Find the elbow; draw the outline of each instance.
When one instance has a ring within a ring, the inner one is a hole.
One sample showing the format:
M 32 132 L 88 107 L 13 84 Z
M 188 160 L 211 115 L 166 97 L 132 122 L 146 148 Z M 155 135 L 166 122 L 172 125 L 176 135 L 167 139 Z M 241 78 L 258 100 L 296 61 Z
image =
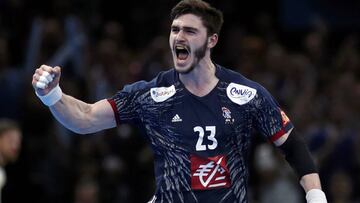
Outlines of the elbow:
M 285 158 L 295 171 L 300 179 L 304 176 L 308 174 L 310 174 L 317 173 L 317 169 L 315 163 L 305 142 L 302 137 L 298 135 L 294 132 L 295 133 L 291 134 L 283 145 L 280 146 L 280 148 L 283 152 L 285 154 Z
M 79 124 L 78 125 L 74 124 L 76 122 L 63 122 L 62 120 L 58 119 L 58 120 L 62 125 L 64 127 L 72 132 L 76 134 L 80 134 L 82 135 L 89 134 L 89 129 L 88 131 L 86 127 Z
M 84 135 L 95 133 L 99 131 L 100 130 L 95 130 L 91 128 L 79 128 L 75 129 L 71 129 L 71 131 L 77 134 Z
M 91 127 L 87 126 L 79 126 L 81 127 L 77 126 L 79 127 L 68 127 L 69 130 L 76 134 L 84 135 L 93 133 L 95 132 Z
M 84 115 L 84 116 L 81 117 L 81 119 L 79 119 L 76 121 L 72 122 L 72 125 L 69 125 L 68 128 L 71 131 L 77 134 L 84 135 L 93 133 L 97 131 L 94 124 L 93 120 L 89 119 L 89 117 Z
M 83 135 L 90 134 L 90 133 L 84 130 L 78 129 L 72 129 L 71 131 L 77 134 Z
M 90 133 L 84 128 L 82 129 L 83 128 L 68 128 L 69 130 L 76 134 L 85 135 Z

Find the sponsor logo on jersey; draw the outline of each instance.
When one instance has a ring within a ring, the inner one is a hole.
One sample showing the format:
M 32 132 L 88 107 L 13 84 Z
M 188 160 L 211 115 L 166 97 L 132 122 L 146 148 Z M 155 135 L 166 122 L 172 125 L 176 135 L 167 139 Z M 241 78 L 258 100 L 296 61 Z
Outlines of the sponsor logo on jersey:
M 162 102 L 173 96 L 176 93 L 175 86 L 173 85 L 169 87 L 163 87 L 151 88 L 150 91 L 151 96 L 155 102 Z
M 172 122 L 182 122 L 182 120 L 178 114 L 177 114 L 172 118 Z
M 195 155 L 191 155 L 191 179 L 192 189 L 199 190 L 206 190 L 218 188 L 230 187 L 231 183 L 230 182 L 229 172 L 226 166 L 226 160 L 225 156 L 220 155 L 213 157 L 199 157 Z
M 222 107 L 222 110 L 223 114 L 222 114 L 225 119 L 225 124 L 231 124 L 235 121 L 234 120 L 231 116 L 231 112 L 228 108 L 224 107 Z
M 257 90 L 253 88 L 246 86 L 234 83 L 230 83 L 228 87 L 227 88 L 227 95 L 230 99 L 232 101 L 237 104 L 242 105 L 247 103 L 252 100 L 255 96 L 257 92 Z

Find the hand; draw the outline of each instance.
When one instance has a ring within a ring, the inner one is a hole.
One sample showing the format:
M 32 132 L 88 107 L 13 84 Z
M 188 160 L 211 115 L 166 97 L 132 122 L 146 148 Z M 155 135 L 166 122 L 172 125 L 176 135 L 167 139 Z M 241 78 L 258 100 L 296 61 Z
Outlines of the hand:
M 60 80 L 61 73 L 61 69 L 58 65 L 53 68 L 49 66 L 45 65 L 41 65 L 35 72 L 33 76 L 32 83 L 33 88 L 34 88 L 37 93 L 38 94 L 42 96 L 48 94 L 53 88 L 57 86 Z

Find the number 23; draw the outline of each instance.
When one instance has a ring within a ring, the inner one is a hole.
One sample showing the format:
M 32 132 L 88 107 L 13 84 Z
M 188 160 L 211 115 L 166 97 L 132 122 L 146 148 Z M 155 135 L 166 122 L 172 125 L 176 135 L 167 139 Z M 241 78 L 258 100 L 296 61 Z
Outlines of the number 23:
M 216 126 L 206 126 L 205 128 L 206 132 L 210 132 L 210 135 L 207 136 L 207 139 L 213 142 L 211 143 L 213 144 L 204 145 L 203 142 L 204 137 L 205 133 L 204 128 L 199 126 L 197 126 L 193 128 L 194 132 L 198 132 L 199 133 L 199 137 L 197 141 L 196 147 L 196 151 L 203 151 L 207 150 L 207 147 L 209 150 L 213 150 L 217 147 L 218 143 L 215 137 L 216 131 Z

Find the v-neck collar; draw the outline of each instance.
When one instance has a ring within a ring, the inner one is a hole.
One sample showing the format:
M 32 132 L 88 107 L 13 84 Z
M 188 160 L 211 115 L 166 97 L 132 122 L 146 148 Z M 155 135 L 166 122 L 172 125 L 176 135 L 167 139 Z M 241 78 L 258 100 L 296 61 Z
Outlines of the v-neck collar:
M 218 79 L 218 81 L 211 91 L 207 94 L 203 96 L 198 96 L 192 93 L 188 90 L 180 79 L 179 76 L 179 74 L 174 68 L 175 80 L 179 85 L 182 89 L 183 88 L 186 93 L 187 94 L 195 98 L 200 99 L 204 99 L 210 97 L 215 91 L 220 83 L 220 82 L 222 78 L 222 73 L 221 66 L 217 65 L 219 64 L 214 63 L 215 67 L 215 75 Z

